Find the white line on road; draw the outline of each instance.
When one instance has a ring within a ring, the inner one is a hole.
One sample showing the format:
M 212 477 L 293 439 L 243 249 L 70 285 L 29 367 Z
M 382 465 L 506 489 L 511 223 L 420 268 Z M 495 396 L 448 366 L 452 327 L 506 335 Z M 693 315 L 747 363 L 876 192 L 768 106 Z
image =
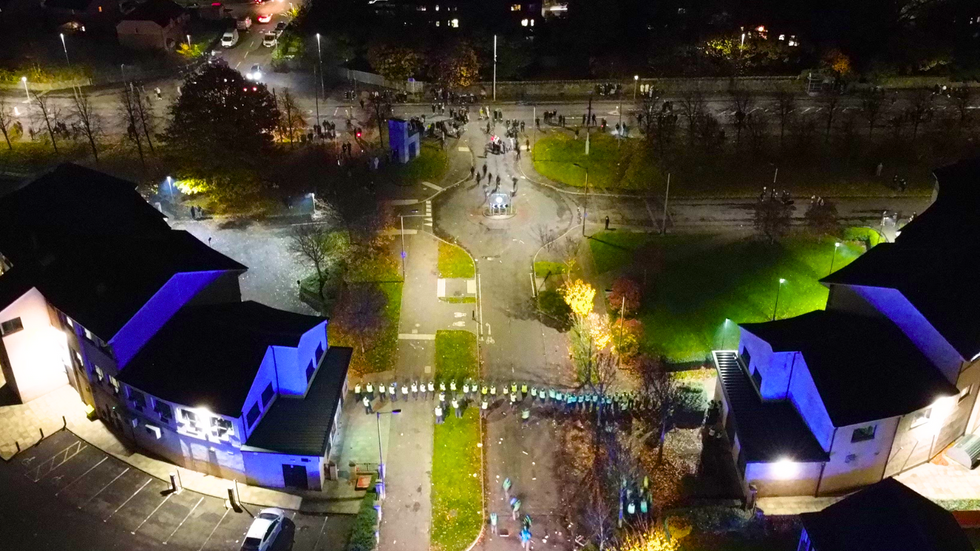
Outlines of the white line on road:
M 162 541 L 165 546 L 168 542 L 175 534 L 186 521 L 190 516 L 203 501 L 204 497 L 202 496 L 199 500 L 194 506 L 187 514 L 184 518 L 170 534 L 166 539 Z
M 55 494 L 56 496 L 79 480 L 85 476 L 108 459 L 108 455 L 101 460 L 93 466 L 87 470 L 81 475 L 63 487 Z
M 428 182 L 422 181 L 424 182 L 421 182 L 422 185 L 428 187 L 437 191 L 441 191 L 444 189 L 443 188 L 435 184 Z M 427 203 L 429 203 L 428 200 Z
M 228 513 L 231 509 L 226 508 L 224 513 L 210 533 L 206 539 L 202 544 L 198 551 L 202 551 L 209 541 Z
M 128 498 L 121 504 L 109 515 L 103 519 L 104 524 L 110 518 L 124 506 L 132 499 L 144 488 L 149 484 L 152 479 L 152 476 L 141 486 Z
M 87 500 L 77 507 L 80 510 L 85 505 L 91 501 L 112 484 L 127 472 L 131 468 L 127 467 L 113 479 Z
M 316 551 L 316 549 L 323 534 L 328 517 L 324 516 L 324 521 L 319 534 L 314 544 L 313 551 Z
M 483 302 L 482 297 L 482 283 L 481 274 L 477 274 L 477 283 L 478 291 L 477 298 L 479 310 L 480 333 L 482 337 L 483 321 L 483 313 L 482 306 Z
M 130 533 L 135 535 L 136 533 L 148 520 L 154 514 L 169 500 L 171 496 L 176 494 L 173 492 L 168 493 L 158 506 L 143 519 L 143 521 Z
M 401 199 L 397 200 L 393 200 L 385 201 L 389 204 L 393 206 L 402 206 L 413 205 L 418 203 L 421 201 L 414 199 Z
M 383 233 L 386 235 L 395 235 L 393 236 L 402 235 L 416 235 L 418 232 L 418 230 L 414 229 L 399 230 L 394 229 L 390 230 L 387 230 Z
M 435 340 L 435 334 L 422 334 L 414 333 L 404 334 L 400 333 L 397 337 L 401 340 Z

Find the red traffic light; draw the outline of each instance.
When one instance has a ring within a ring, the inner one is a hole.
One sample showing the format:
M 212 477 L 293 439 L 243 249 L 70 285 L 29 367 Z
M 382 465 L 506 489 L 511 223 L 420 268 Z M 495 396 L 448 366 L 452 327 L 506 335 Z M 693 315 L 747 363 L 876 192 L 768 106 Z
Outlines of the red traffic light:
M 361 137 L 361 132 L 359 129 L 356 133 L 356 137 L 359 138 Z

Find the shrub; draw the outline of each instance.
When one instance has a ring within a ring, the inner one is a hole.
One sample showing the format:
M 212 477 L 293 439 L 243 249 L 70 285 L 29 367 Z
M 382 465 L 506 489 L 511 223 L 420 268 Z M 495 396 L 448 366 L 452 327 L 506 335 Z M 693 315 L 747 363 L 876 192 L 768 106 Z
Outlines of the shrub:
M 373 551 L 376 546 L 377 540 L 375 535 L 378 523 L 378 514 L 375 508 L 375 504 L 377 496 L 374 492 L 368 492 L 363 498 L 360 509 L 355 519 L 350 539 L 347 547 L 347 551 Z
M 560 293 L 554 290 L 542 291 L 538 296 L 538 305 L 540 310 L 545 314 L 561 322 L 566 326 L 568 325 L 572 311 Z

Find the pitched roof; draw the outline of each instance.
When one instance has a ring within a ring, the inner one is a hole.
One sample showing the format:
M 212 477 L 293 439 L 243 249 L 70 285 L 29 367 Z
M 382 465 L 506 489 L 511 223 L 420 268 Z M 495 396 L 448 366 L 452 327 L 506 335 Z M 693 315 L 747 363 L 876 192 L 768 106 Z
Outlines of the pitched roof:
M 304 333 L 325 322 L 325 318 L 282 311 L 251 301 L 246 302 L 184 307 L 140 349 L 118 377 L 121 381 L 160 398 L 191 407 L 203 407 L 223 415 L 239 417 L 262 360 L 269 346 L 296 346 Z
M 340 403 L 352 353 L 352 348 L 329 347 L 305 397 L 289 397 L 280 395 L 245 443 L 250 451 L 270 451 L 289 454 L 322 456 L 326 453 L 337 407 Z M 289 430 L 282 429 L 289 426 Z
M 773 462 L 788 458 L 798 462 L 826 462 L 829 458 L 792 404 L 787 401 L 763 401 L 752 384 L 741 362 L 733 352 L 716 351 L 713 356 L 725 396 L 729 404 L 744 458 L 748 462 Z
M 800 514 L 801 520 L 814 548 L 823 551 L 971 551 L 973 547 L 963 531 L 949 512 L 893 479 L 885 479 L 858 492 L 818 512 Z
M 146 0 L 132 11 L 124 16 L 122 19 L 132 21 L 153 21 L 161 27 L 165 27 L 169 25 L 171 21 L 179 17 L 185 13 L 182 7 L 170 0 Z
M 67 249 L 71 250 L 100 236 L 162 234 L 170 230 L 162 214 L 150 205 L 136 192 L 135 184 L 77 165 L 65 163 L 20 188 L 0 198 L 0 250 L 14 265 L 27 260 L 41 261 L 42 257 Z
M 741 324 L 742 328 L 770 344 L 775 352 L 801 351 L 822 401 L 834 425 L 838 427 L 910 413 L 928 406 L 941 397 L 957 395 L 958 391 L 889 319 L 865 317 L 838 311 L 815 311 L 793 318 L 763 323 Z

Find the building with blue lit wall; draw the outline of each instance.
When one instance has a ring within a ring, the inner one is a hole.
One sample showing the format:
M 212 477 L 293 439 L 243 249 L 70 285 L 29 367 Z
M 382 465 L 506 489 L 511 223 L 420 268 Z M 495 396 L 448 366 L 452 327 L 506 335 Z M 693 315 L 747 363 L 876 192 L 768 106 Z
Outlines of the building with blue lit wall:
M 968 161 L 935 170 L 938 194 L 929 209 L 904 227 L 894 243 L 882 243 L 821 281 L 830 289 L 826 309 L 772 322 L 741 324 L 738 349 L 712 353 L 719 377 L 715 396 L 721 403 L 721 415 L 746 496 L 831 495 L 871 484 L 933 459 L 960 436 L 978 429 L 977 393 L 980 388 L 980 319 L 971 309 L 980 302 L 980 289 L 973 274 L 980 273 L 980 231 L 973 222 L 980 207 L 980 196 L 974 190 L 980 179 L 980 161 Z
M 183 231 L 172 230 L 159 212 L 148 205 L 130 183 L 73 165 L 64 165 L 0 200 L 0 364 L 5 382 L 21 402 L 27 402 L 69 383 L 89 407 L 118 434 L 140 448 L 187 468 L 263 486 L 320 489 L 340 418 L 351 350 L 327 346 L 327 319 L 291 313 L 241 299 L 238 278 L 247 269 Z

